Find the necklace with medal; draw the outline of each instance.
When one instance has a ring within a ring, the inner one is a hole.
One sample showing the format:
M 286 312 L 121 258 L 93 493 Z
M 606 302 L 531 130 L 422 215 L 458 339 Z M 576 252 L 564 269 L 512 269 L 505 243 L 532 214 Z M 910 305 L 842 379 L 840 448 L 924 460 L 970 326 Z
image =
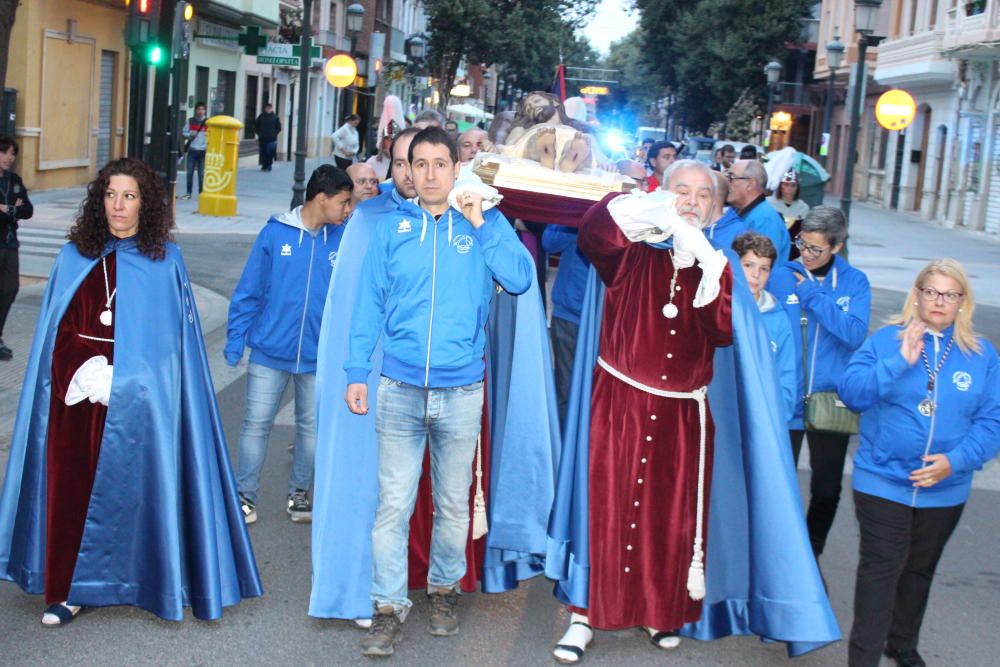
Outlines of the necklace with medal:
M 678 274 L 678 269 L 675 263 L 669 289 L 669 302 L 662 307 L 662 313 L 665 318 L 671 319 L 676 318 L 679 312 L 678 308 L 673 302 L 676 289 L 676 285 Z M 672 264 L 674 259 L 673 252 L 671 250 L 670 253 Z
M 926 417 L 932 416 L 936 410 L 936 402 L 933 398 L 935 389 L 936 379 L 942 368 L 948 356 L 954 341 L 954 335 L 946 347 L 944 352 L 933 371 L 931 369 L 925 349 L 921 351 L 922 360 L 928 377 L 927 390 L 927 396 L 918 405 L 918 410 L 920 414 Z
M 109 290 L 109 285 L 106 261 L 106 257 L 102 257 L 102 267 L 104 275 L 104 282 L 106 298 L 105 309 L 100 313 L 99 320 L 103 326 L 111 326 L 113 322 L 113 314 L 111 308 L 112 303 L 115 297 L 117 291 L 117 287 L 112 291 Z

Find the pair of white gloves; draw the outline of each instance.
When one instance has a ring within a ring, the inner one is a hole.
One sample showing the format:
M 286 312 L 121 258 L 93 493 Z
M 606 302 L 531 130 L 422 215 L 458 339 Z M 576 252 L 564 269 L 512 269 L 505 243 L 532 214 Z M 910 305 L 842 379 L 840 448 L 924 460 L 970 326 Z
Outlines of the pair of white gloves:
M 90 358 L 78 368 L 70 382 L 65 398 L 66 405 L 71 406 L 86 400 L 107 406 L 109 402 L 112 381 L 113 367 L 105 356 L 99 355 Z
M 689 268 L 697 262 L 703 273 L 692 304 L 698 309 L 714 302 L 720 291 L 720 280 L 727 263 L 724 252 L 713 248 L 701 229 L 686 221 L 677 211 L 677 196 L 667 190 L 658 190 L 650 193 L 638 192 L 613 199 L 608 205 L 608 212 L 626 237 L 633 242 L 660 243 L 673 236 L 674 264 L 679 269 Z

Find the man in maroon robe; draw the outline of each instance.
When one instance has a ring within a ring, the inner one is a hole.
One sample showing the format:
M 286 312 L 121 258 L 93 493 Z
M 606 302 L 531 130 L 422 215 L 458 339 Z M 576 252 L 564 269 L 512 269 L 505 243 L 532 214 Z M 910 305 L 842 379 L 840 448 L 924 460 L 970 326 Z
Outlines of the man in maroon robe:
M 678 645 L 676 629 L 700 617 L 704 587 L 705 538 L 712 457 L 713 425 L 705 390 L 712 378 L 714 348 L 732 344 L 731 302 L 732 274 L 723 253 L 713 249 L 701 231 L 711 214 L 715 187 L 707 166 L 685 159 L 677 162 L 665 173 L 667 191 L 609 196 L 589 210 L 580 227 L 579 247 L 594 266 L 606 288 L 597 367 L 594 371 L 591 407 L 589 465 L 589 530 L 590 568 L 588 609 L 573 608 L 572 624 L 553 653 L 559 662 L 576 663 L 593 636 L 592 627 L 615 629 L 643 626 L 656 646 L 670 649 Z

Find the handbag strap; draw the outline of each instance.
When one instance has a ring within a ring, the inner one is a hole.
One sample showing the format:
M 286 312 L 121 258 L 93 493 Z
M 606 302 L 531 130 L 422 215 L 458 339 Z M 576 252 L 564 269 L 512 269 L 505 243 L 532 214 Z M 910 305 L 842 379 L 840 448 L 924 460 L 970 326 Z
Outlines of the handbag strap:
M 808 344 L 807 343 L 807 334 L 808 318 L 800 308 L 801 315 L 800 320 L 802 331 L 802 345 L 804 381 L 804 399 L 808 400 L 812 393 L 812 382 L 815 375 L 815 370 L 816 356 L 818 349 L 818 341 L 820 330 L 819 324 L 817 324 L 812 356 L 811 364 L 807 363 Z

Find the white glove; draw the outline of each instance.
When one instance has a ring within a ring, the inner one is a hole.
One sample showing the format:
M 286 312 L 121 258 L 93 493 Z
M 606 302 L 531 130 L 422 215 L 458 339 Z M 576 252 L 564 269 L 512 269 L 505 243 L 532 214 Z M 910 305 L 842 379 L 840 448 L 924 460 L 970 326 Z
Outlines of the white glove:
M 503 198 L 497 189 L 484 183 L 474 174 L 467 175 L 469 176 L 464 175 L 458 180 L 454 184 L 453 188 L 448 196 L 449 205 L 459 211 L 462 211 L 458 196 L 465 192 L 473 192 L 482 196 L 482 211 L 485 212 L 496 206 Z
M 81 402 L 85 399 L 89 399 L 91 403 L 100 403 L 106 407 L 109 403 L 113 373 L 113 366 L 108 363 L 108 359 L 101 354 L 90 358 L 79 367 L 71 380 L 64 400 L 67 405 L 71 406 Z
M 709 304 L 718 296 L 720 288 L 720 280 L 728 260 L 723 252 L 712 247 L 702 231 L 687 223 L 681 223 L 676 226 L 674 232 L 674 263 L 680 268 L 687 268 L 697 261 L 703 273 L 693 301 L 694 307 L 699 308 Z
M 668 191 L 658 190 L 652 193 L 635 191 L 625 196 L 620 196 L 610 201 L 607 207 L 610 215 L 624 235 L 632 242 L 646 242 L 657 243 L 666 240 L 673 232 L 673 226 L 678 222 L 674 202 L 676 196 Z

